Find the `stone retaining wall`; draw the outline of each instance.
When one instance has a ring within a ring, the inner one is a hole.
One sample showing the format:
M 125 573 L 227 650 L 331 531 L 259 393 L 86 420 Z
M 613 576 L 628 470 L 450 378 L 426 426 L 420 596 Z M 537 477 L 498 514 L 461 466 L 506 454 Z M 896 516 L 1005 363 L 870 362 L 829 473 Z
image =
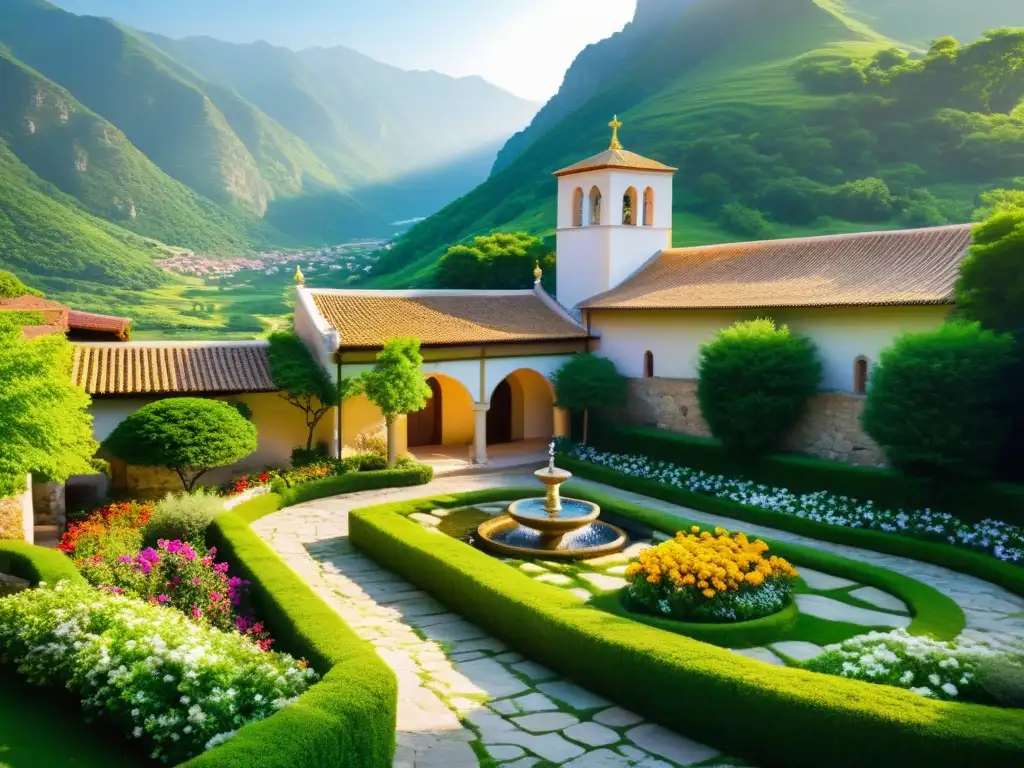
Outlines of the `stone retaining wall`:
M 804 419 L 783 443 L 782 449 L 823 459 L 844 462 L 861 466 L 884 466 L 886 461 L 883 451 L 864 432 L 859 419 L 865 403 L 864 397 L 845 393 L 820 393 L 810 401 Z M 627 416 L 630 424 L 654 427 L 700 437 L 711 437 L 710 431 L 701 414 L 696 394 L 697 382 L 693 380 L 649 378 L 630 380 Z

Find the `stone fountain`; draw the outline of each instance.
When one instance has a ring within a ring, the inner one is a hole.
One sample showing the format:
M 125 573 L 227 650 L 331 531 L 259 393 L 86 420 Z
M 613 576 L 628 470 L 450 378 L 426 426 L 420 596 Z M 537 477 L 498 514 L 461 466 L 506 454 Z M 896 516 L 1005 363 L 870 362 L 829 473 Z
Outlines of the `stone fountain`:
M 477 532 L 483 546 L 495 553 L 503 556 L 554 559 L 585 559 L 614 553 L 624 548 L 628 539 L 626 533 L 617 527 L 598 520 L 601 508 L 592 502 L 560 497 L 560 486 L 572 477 L 572 473 L 554 466 L 554 442 L 549 447 L 549 465 L 533 473 L 546 486 L 546 495 L 541 498 L 522 499 L 511 504 L 506 515 L 481 523 Z

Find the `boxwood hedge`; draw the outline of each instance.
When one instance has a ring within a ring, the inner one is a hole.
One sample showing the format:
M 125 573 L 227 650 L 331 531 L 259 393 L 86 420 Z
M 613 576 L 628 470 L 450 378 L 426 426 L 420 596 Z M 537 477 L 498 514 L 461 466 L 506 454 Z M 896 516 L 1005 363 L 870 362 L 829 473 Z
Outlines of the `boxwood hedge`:
M 925 699 L 907 691 L 756 662 L 717 647 L 590 608 L 569 592 L 541 583 L 456 540 L 436 535 L 404 517 L 410 510 L 457 503 L 476 503 L 473 496 L 381 505 L 351 513 L 351 541 L 370 556 L 482 626 L 534 660 L 678 732 L 767 766 L 859 768 L 903 768 L 908 765 L 957 766 L 1017 766 L 1024 751 L 1024 712 Z
M 71 559 L 58 550 L 41 547 L 18 541 L 0 541 L 0 571 L 26 580 L 34 585 L 40 582 L 55 583 L 62 580 L 76 582 L 85 581 Z

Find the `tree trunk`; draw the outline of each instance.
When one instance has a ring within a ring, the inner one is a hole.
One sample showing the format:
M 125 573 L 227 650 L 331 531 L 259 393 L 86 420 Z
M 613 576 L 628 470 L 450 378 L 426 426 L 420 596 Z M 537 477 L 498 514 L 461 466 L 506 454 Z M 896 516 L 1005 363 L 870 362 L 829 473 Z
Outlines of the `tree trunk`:
M 310 425 L 309 426 L 307 422 L 308 430 L 308 437 L 307 441 L 306 448 L 307 453 L 312 450 L 314 435 L 316 424 Z
M 393 467 L 397 459 L 397 440 L 396 419 L 391 419 L 386 421 L 387 431 L 387 458 L 389 467 Z
M 584 409 L 583 429 L 582 441 L 582 445 L 587 447 L 589 432 L 589 408 Z

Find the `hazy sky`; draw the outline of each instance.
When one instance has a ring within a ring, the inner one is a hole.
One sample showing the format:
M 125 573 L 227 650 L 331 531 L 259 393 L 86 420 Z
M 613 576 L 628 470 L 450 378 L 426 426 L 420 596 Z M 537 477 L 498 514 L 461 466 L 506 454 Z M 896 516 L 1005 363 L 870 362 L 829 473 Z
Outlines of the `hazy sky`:
M 520 96 L 543 102 L 555 93 L 568 66 L 582 48 L 619 30 L 632 18 L 637 0 L 327 0 L 53 0 L 56 4 L 75 13 L 106 16 L 135 27 L 173 37 L 206 35 L 233 42 L 250 42 L 261 39 L 290 48 L 339 45 L 349 46 L 374 58 L 407 69 L 431 69 L 457 76 L 476 74 Z

